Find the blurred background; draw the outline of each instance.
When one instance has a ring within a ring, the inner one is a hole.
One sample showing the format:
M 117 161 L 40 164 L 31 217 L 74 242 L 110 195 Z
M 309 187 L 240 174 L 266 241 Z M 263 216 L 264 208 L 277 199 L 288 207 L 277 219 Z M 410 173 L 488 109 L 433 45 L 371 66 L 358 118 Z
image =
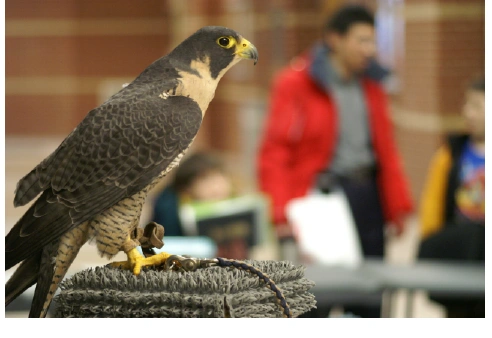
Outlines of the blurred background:
M 378 59 L 384 65 L 392 69 L 394 74 L 388 87 L 397 142 L 410 183 L 413 197 L 418 202 L 430 160 L 445 133 L 464 128 L 460 113 L 463 103 L 463 93 L 470 78 L 483 73 L 485 68 L 485 0 L 376 0 L 356 1 L 334 0 L 188 0 L 82 0 L 5 0 L 5 39 L 6 233 L 26 209 L 14 209 L 12 204 L 16 182 L 49 154 L 92 108 L 97 106 L 135 77 L 153 61 L 172 50 L 178 43 L 202 26 L 221 25 L 235 29 L 255 44 L 261 57 L 254 68 L 250 62 L 242 62 L 227 73 L 218 88 L 192 150 L 212 150 L 223 155 L 239 193 L 256 192 L 255 158 L 265 116 L 271 82 L 275 73 L 321 38 L 322 24 L 327 16 L 344 3 L 363 3 L 375 11 L 377 23 Z M 389 244 L 388 261 L 411 261 L 414 257 L 417 238 L 415 219 L 411 219 L 412 224 L 403 236 Z M 417 315 L 442 317 L 442 309 L 422 298 L 417 305 Z M 146 206 L 141 223 L 149 219 L 150 206 Z M 271 253 L 265 253 L 264 258 L 276 257 Z

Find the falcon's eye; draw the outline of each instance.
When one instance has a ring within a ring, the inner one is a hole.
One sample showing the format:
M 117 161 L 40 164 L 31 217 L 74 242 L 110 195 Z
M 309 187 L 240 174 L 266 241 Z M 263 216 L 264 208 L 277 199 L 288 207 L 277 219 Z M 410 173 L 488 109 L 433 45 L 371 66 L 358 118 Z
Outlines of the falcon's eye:
M 226 47 L 229 43 L 229 39 L 224 37 L 219 39 L 219 44 L 222 46 Z
M 230 48 L 234 45 L 235 41 L 232 37 L 223 36 L 225 37 L 220 37 L 217 41 L 217 42 L 221 47 L 226 48 Z

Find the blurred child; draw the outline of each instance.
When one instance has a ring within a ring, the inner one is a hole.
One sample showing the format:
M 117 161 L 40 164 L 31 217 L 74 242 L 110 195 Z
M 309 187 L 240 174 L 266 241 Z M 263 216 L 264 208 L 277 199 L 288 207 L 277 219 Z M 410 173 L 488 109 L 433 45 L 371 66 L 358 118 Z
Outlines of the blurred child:
M 230 177 L 226 174 L 223 163 L 219 158 L 212 154 L 203 152 L 198 152 L 184 158 L 180 165 L 176 168 L 176 172 L 172 183 L 159 194 L 154 205 L 152 220 L 164 226 L 165 230 L 165 236 L 184 236 L 181 222 L 179 218 L 179 206 L 186 202 L 215 201 L 231 197 L 232 193 L 232 183 Z
M 443 146 L 438 150 L 433 159 L 429 171 L 421 202 L 420 214 L 421 236 L 422 240 L 419 251 L 419 258 L 439 259 L 446 260 L 484 262 L 485 258 L 485 79 L 481 78 L 471 83 L 466 92 L 465 101 L 462 112 L 467 124 L 468 132 L 460 135 L 450 135 Z M 448 317 L 485 317 L 485 303 L 483 299 L 475 300 L 459 300 L 453 301 L 430 296 L 433 299 L 446 307 Z

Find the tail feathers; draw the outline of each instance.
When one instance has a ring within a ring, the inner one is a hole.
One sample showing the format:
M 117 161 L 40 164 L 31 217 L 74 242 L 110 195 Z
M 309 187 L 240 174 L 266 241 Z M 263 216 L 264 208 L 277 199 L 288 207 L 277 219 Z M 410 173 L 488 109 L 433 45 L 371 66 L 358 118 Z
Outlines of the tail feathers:
M 33 298 L 29 315 L 30 318 L 36 318 L 45 317 L 47 313 L 47 308 L 51 301 L 54 291 L 50 295 L 50 289 L 54 280 L 56 260 L 55 259 L 60 241 L 54 241 L 54 242 L 44 247 L 40 259 L 40 273 L 38 274 L 37 283 L 34 296 Z M 68 265 L 62 274 L 64 275 L 68 269 Z M 49 298 L 48 304 L 45 309 L 45 304 Z M 63 276 L 59 279 L 63 278 Z
M 72 229 L 59 238 L 59 240 L 52 242 L 44 247 L 41 259 L 40 268 L 40 272 L 38 277 L 37 284 L 29 317 L 45 317 L 52 300 L 58 287 L 78 253 L 80 249 L 88 239 L 88 228 L 89 222 L 85 222 Z
M 5 306 L 7 306 L 21 294 L 30 287 L 35 284 L 38 278 L 38 274 L 40 269 L 41 253 L 40 251 L 38 255 L 34 255 L 27 259 L 22 262 L 12 276 L 8 281 L 5 286 Z

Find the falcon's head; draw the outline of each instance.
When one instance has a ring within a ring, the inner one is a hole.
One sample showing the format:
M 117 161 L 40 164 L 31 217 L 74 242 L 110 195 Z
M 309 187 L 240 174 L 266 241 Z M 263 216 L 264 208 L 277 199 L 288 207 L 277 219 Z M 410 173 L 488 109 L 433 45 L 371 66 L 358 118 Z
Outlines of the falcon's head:
M 208 26 L 202 28 L 193 34 L 174 49 L 169 55 L 178 60 L 183 61 L 186 65 L 190 65 L 193 61 L 207 64 L 210 70 L 211 76 L 214 79 L 220 78 L 230 67 L 242 59 L 249 59 L 254 60 L 254 65 L 258 60 L 258 53 L 255 46 L 232 29 L 218 26 Z

